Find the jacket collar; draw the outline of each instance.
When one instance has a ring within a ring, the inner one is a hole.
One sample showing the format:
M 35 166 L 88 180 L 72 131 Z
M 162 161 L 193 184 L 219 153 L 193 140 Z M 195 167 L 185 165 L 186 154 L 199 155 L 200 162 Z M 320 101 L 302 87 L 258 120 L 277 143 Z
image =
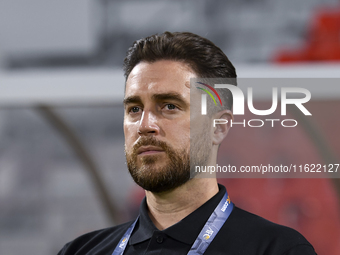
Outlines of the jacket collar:
M 219 192 L 209 200 L 196 210 L 177 223 L 164 230 L 160 231 L 176 240 L 187 244 L 192 245 L 212 213 L 223 197 L 226 191 L 225 187 L 219 184 Z M 155 226 L 151 220 L 148 214 L 148 210 L 146 200 L 146 198 L 144 198 L 141 204 L 139 213 L 139 218 L 134 230 L 129 241 L 129 244 L 132 245 L 151 239 L 154 231 L 159 231 Z

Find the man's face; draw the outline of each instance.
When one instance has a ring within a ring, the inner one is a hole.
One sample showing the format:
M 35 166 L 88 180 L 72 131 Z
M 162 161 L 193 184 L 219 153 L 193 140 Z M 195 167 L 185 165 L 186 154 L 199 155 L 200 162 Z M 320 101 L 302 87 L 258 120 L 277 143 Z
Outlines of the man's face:
M 179 186 L 188 181 L 190 177 L 190 78 L 196 77 L 193 71 L 186 65 L 180 62 L 166 60 L 163 60 L 152 63 L 142 62 L 136 65 L 128 77 L 126 84 L 125 98 L 124 102 L 125 108 L 124 124 L 125 142 L 125 151 L 129 170 L 136 183 L 145 189 L 154 192 L 161 192 L 170 190 Z

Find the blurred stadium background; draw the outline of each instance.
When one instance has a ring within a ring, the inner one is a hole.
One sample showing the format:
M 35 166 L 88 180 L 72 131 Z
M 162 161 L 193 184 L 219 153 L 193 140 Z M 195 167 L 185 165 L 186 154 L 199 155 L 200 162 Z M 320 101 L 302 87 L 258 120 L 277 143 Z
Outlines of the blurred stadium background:
M 127 173 L 123 149 L 124 141 L 122 128 L 123 114 L 122 104 L 124 80 L 121 68 L 126 50 L 136 39 L 165 31 L 190 31 L 209 38 L 224 51 L 234 64 L 240 78 L 340 78 L 340 2 L 336 0 L 240 0 L 236 1 L 208 0 L 185 1 L 89 0 L 57 1 L 35 0 L 0 0 L 0 255 L 28 254 L 43 255 L 56 254 L 65 243 L 86 232 L 120 223 L 135 217 L 143 193 L 133 182 Z M 221 179 L 237 205 L 278 223 L 288 225 L 303 233 L 321 255 L 340 254 L 340 179 Z M 313 95 L 308 107 L 314 117 L 289 133 L 281 128 L 265 129 L 233 129 L 227 139 L 232 146 L 225 144 L 219 156 L 221 162 L 249 164 L 253 162 L 292 163 L 302 161 L 306 163 L 340 163 L 340 118 L 340 95 L 338 86 Z M 259 104 L 268 104 L 260 100 Z

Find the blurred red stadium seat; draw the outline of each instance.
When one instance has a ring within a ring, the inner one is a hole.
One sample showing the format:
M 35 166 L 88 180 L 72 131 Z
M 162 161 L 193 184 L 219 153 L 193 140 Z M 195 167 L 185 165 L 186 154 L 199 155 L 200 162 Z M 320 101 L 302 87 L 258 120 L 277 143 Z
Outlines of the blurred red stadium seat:
M 321 10 L 317 11 L 311 22 L 310 26 L 310 30 L 308 34 L 307 40 L 302 48 L 294 50 L 281 49 L 274 58 L 274 61 L 280 63 L 299 62 L 322 61 L 340 61 L 340 7 L 332 10 Z

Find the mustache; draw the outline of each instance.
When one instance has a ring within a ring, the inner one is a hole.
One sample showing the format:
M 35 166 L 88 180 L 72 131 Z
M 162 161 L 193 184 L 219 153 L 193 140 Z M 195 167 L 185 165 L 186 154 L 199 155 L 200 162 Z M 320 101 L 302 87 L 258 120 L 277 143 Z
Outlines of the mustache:
M 165 152 L 168 152 L 172 148 L 165 142 L 157 140 L 156 138 L 152 136 L 148 137 L 143 137 L 145 136 L 141 137 L 133 147 L 133 154 L 137 154 L 137 150 L 142 146 L 153 146 L 162 148 Z

